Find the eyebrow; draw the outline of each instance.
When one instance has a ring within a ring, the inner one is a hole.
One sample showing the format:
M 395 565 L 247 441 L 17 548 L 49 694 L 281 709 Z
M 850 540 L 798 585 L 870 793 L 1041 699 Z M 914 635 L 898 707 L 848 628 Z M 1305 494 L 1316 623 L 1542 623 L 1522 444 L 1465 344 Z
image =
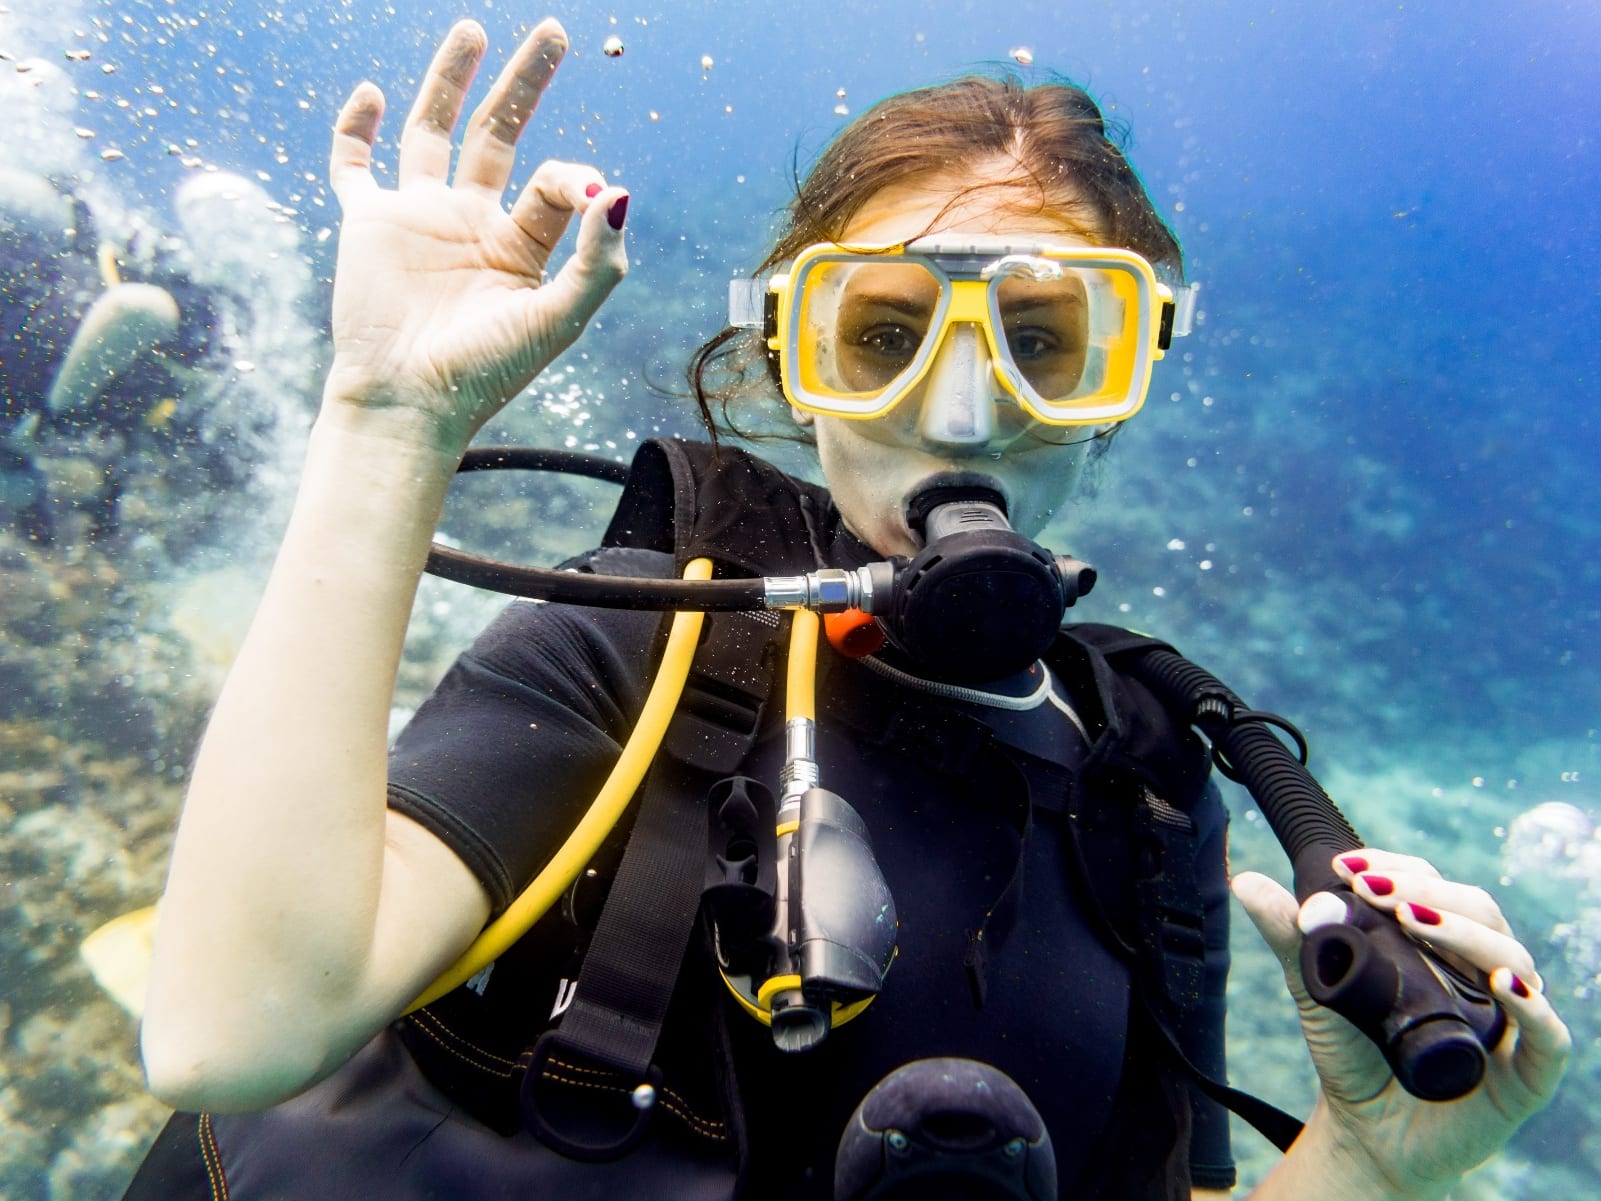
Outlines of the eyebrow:
M 1032 297 L 1028 297 L 1018 300 L 1002 301 L 1000 306 L 1005 313 L 1025 313 L 1037 310 L 1053 310 L 1068 306 L 1081 308 L 1085 306 L 1085 299 L 1081 293 L 1075 292 L 1071 294 L 1049 299 Z
M 907 316 L 924 316 L 931 312 L 934 307 L 924 302 L 910 299 L 896 293 L 857 293 L 847 292 L 843 299 L 844 305 L 852 308 L 869 306 L 882 307 Z

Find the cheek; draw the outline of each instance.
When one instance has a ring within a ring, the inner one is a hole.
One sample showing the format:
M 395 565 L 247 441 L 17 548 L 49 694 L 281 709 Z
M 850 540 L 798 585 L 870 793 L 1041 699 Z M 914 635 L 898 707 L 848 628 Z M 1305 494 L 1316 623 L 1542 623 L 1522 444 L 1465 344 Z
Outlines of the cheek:
M 833 422 L 824 421 L 817 424 L 817 449 L 825 480 L 841 509 L 854 524 L 865 520 L 876 505 L 885 482 L 885 474 L 879 461 L 883 451 L 877 444 L 855 433 L 840 431 Z
M 1019 470 L 1012 480 L 1017 511 L 1012 516 L 1012 526 L 1027 537 L 1034 538 L 1077 490 L 1086 457 L 1080 448 L 1062 449 L 1039 453 L 1030 461 L 1025 460 L 1018 463 Z
M 906 482 L 896 467 L 893 450 L 867 437 L 858 428 L 872 423 L 843 423 L 824 418 L 817 422 L 817 448 L 824 479 L 849 530 L 882 554 L 903 554 L 912 551 L 899 522 L 901 492 Z

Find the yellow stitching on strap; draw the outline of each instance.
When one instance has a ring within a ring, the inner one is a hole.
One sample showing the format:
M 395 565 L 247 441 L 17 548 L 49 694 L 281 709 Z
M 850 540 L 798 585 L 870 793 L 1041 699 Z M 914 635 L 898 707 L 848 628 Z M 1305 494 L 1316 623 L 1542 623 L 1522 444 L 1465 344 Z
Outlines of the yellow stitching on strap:
M 446 1025 L 435 1012 L 427 1010 L 418 1010 L 417 1015 L 426 1014 L 427 1018 L 438 1030 L 441 1034 L 487 1060 L 513 1068 L 517 1065 L 517 1060 L 506 1059 L 480 1046 Z
M 699 1114 L 690 1108 L 688 1101 L 669 1087 L 662 1085 L 663 1106 L 705 1137 L 720 1141 L 726 1140 L 727 1135 L 720 1132 L 726 1129 L 726 1123 Z M 550 1069 L 558 1068 L 581 1075 L 615 1078 L 615 1073 L 573 1064 L 551 1056 L 542 1074 L 545 1078 L 577 1086 L 608 1090 L 628 1095 L 633 1091 L 624 1085 L 572 1079 L 558 1074 Z
M 209 1112 L 200 1115 L 197 1129 L 200 1152 L 210 1185 L 213 1201 L 228 1201 L 229 1194 L 219 1148 L 216 1142 Z

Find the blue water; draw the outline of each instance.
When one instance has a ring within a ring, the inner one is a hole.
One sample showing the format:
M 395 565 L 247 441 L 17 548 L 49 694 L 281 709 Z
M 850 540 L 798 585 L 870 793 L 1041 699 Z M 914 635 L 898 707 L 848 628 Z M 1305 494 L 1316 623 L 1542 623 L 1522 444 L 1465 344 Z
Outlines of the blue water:
M 1496 885 L 1559 989 L 1581 1052 L 1562 1100 L 1518 1141 L 1495 1183 L 1503 1197 L 1591 1196 L 1601 1180 L 1601 1081 L 1583 1049 L 1601 1033 L 1590 1011 L 1601 946 L 1571 932 L 1601 907 L 1601 882 L 1570 879 L 1557 896 L 1540 890 L 1503 853 L 1506 830 L 1537 803 L 1562 800 L 1601 820 L 1597 731 L 1601 726 L 1601 506 L 1594 479 L 1601 462 L 1601 220 L 1601 149 L 1597 137 L 1601 12 L 1592 2 L 1317 4 L 980 3 L 813 0 L 793 22 L 765 4 L 576 5 L 562 15 L 575 45 L 525 142 L 519 180 L 545 155 L 592 161 L 629 188 L 632 273 L 594 334 L 567 363 L 566 406 L 503 419 L 505 430 L 624 452 L 638 436 L 694 429 L 686 406 L 649 390 L 721 322 L 725 280 L 758 259 L 793 169 L 872 99 L 1029 48 L 1036 66 L 1069 74 L 1131 130 L 1130 155 L 1185 246 L 1190 277 L 1202 282 L 1203 325 L 1159 370 L 1146 410 L 1123 432 L 1098 496 L 1062 515 L 1050 540 L 1097 563 L 1103 580 L 1084 613 L 1167 635 L 1261 705 L 1286 711 L 1313 736 L 1319 766 L 1354 821 L 1485 885 Z M 96 187 L 163 224 L 179 183 L 210 165 L 254 179 L 290 212 L 315 287 L 299 314 L 313 331 L 325 317 L 338 208 L 323 178 L 332 114 L 358 79 L 379 81 L 391 104 L 377 158 L 386 176 L 408 99 L 439 35 L 461 14 L 485 24 L 494 63 L 538 13 L 522 4 L 153 3 L 12 1 L 0 21 L 0 50 L 60 66 L 80 95 L 59 136 L 92 129 L 61 157 Z M 28 1136 L 11 1194 L 96 1196 L 62 1165 L 67 1142 Z M 1237 797 L 1242 844 L 1268 856 L 1247 801 Z M 625 43 L 618 59 L 598 52 L 612 33 Z M 87 1002 L 61 994 L 62 1014 Z

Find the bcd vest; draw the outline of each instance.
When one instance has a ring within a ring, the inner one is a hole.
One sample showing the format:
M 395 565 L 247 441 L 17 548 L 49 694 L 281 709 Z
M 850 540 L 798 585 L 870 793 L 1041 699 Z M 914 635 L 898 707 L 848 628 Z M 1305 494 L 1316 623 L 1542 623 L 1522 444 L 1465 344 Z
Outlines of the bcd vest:
M 553 1136 L 567 1153 L 603 1158 L 621 1149 L 638 1116 L 628 1102 L 640 1080 L 655 1082 L 660 1116 L 713 1148 L 743 1151 L 737 1100 L 728 1095 L 728 1037 L 719 1018 L 725 1001 L 703 940 L 688 936 L 702 881 L 705 842 L 678 847 L 679 895 L 666 919 L 682 933 L 635 933 L 631 951 L 608 941 L 606 911 L 635 907 L 623 926 L 662 919 L 661 871 L 656 868 L 645 895 L 629 878 L 629 830 L 619 828 L 560 908 L 543 918 L 476 988 L 463 988 L 407 1019 L 401 1035 L 431 1081 L 486 1123 L 507 1133 L 529 1122 L 549 1113 Z M 1001 741 L 985 724 L 950 707 L 919 702 L 914 720 L 900 704 L 865 694 L 826 715 L 886 752 L 916 757 L 956 776 L 995 755 L 1011 764 L 1035 805 L 1058 810 L 1073 834 L 1071 868 L 1103 942 L 1130 966 L 1138 1007 L 1156 1024 L 1181 1060 L 1199 1060 L 1200 1074 L 1222 1074 L 1189 1016 L 1199 997 L 1204 949 L 1190 814 L 1204 793 L 1210 764 L 1204 743 L 1119 665 L 1126 657 L 1161 643 L 1113 626 L 1067 626 L 1046 659 L 1059 680 L 1076 682 L 1073 700 L 1093 736 L 1088 756 L 1075 771 Z M 741 452 L 673 440 L 642 445 L 603 544 L 671 554 L 679 570 L 693 557 L 711 557 L 719 577 L 813 571 L 837 536 L 837 517 L 824 491 Z M 623 822 L 705 831 L 704 795 L 717 780 L 739 773 L 758 741 L 783 722 L 775 706 L 787 624 L 768 614 L 712 614 L 679 710 L 637 805 Z M 975 991 L 982 992 L 983 964 L 974 964 Z

